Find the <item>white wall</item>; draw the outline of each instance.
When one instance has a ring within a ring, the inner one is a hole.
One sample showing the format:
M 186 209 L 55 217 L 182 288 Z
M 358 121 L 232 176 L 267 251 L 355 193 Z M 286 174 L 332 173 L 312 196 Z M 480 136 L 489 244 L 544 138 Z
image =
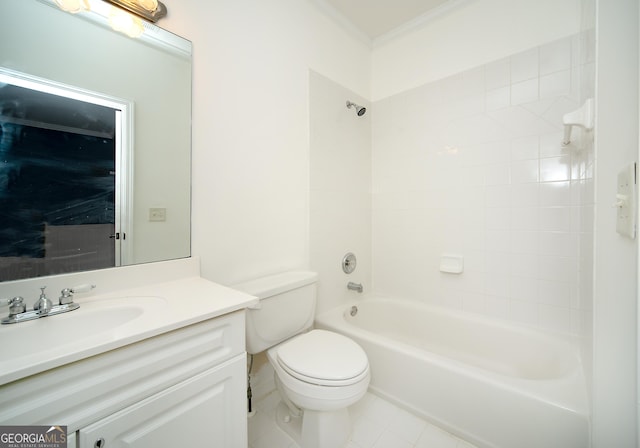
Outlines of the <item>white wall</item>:
M 638 2 L 634 0 L 602 0 L 597 3 L 597 84 L 596 182 L 594 312 L 594 325 L 593 444 L 595 448 L 636 446 L 636 390 L 637 242 L 622 237 L 615 232 L 615 210 L 610 207 L 616 192 L 618 170 L 638 159 Z
M 167 3 L 169 14 L 160 25 L 191 40 L 194 48 L 193 127 L 193 200 L 192 253 L 201 257 L 203 276 L 226 285 L 284 269 L 309 267 L 309 141 L 308 80 L 310 67 L 365 97 L 370 89 L 370 48 L 338 25 L 312 2 L 296 0 L 278 0 L 266 2 L 256 0 L 212 1 L 185 0 Z
M 310 226 L 311 268 L 319 273 L 318 312 L 322 312 L 359 297 L 359 293 L 347 289 L 348 282 L 362 283 L 366 292 L 372 292 L 371 269 L 371 228 L 372 224 L 371 207 L 371 139 L 372 111 L 369 103 L 362 97 L 313 71 L 310 75 L 311 163 Z M 350 251 L 358 257 L 355 272 L 346 275 L 341 268 L 341 260 Z M 346 99 L 368 108 L 364 116 L 358 117 L 353 109 L 346 109 Z
M 475 0 L 434 19 L 421 28 L 375 46 L 373 53 L 373 68 L 372 99 L 375 101 L 408 89 L 458 73 L 536 46 L 544 42 L 548 42 L 577 33 L 580 28 L 580 16 L 574 13 L 579 9 L 580 0 Z

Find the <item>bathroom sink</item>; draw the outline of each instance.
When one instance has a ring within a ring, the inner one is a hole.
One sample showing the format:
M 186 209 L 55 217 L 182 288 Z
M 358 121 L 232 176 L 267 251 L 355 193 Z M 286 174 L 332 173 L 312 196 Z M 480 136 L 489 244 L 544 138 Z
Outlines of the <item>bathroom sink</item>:
M 17 359 L 22 358 L 43 359 L 58 351 L 67 353 L 75 347 L 86 347 L 91 344 L 109 341 L 122 334 L 124 329 L 136 324 L 150 315 L 157 314 L 157 309 L 162 307 L 164 299 L 157 297 L 127 297 L 82 303 L 77 310 L 24 322 L 0 326 L 0 334 L 4 342 L 0 347 L 0 359 Z

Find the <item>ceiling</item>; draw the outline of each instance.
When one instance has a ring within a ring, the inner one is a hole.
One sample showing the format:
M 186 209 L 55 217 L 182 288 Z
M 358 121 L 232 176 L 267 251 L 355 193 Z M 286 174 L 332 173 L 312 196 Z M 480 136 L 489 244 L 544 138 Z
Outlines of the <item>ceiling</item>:
M 453 0 L 325 0 L 359 29 L 372 39 L 376 38 L 406 23 L 431 12 Z

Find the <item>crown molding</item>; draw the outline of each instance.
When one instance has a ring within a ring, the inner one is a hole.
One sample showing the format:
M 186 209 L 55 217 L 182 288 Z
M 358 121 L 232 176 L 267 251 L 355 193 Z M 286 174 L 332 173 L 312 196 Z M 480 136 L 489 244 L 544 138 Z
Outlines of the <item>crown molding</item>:
M 386 44 L 390 41 L 412 32 L 439 18 L 443 17 L 452 11 L 477 1 L 478 0 L 449 0 L 449 1 L 387 32 L 377 37 L 372 40 L 372 48 Z
M 316 5 L 321 12 L 325 14 L 353 37 L 357 40 L 371 48 L 373 41 L 367 34 L 362 31 L 345 16 L 332 5 L 325 0 L 310 0 L 310 2 Z

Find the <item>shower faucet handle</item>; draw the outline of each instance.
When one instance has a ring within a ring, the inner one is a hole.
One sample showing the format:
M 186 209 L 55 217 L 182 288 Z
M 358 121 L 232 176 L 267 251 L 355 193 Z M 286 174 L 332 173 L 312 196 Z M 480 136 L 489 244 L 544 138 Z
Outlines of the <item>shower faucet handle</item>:
M 360 283 L 349 282 L 347 286 L 348 289 L 351 290 L 357 291 L 358 293 L 362 293 L 363 291 L 363 285 Z

